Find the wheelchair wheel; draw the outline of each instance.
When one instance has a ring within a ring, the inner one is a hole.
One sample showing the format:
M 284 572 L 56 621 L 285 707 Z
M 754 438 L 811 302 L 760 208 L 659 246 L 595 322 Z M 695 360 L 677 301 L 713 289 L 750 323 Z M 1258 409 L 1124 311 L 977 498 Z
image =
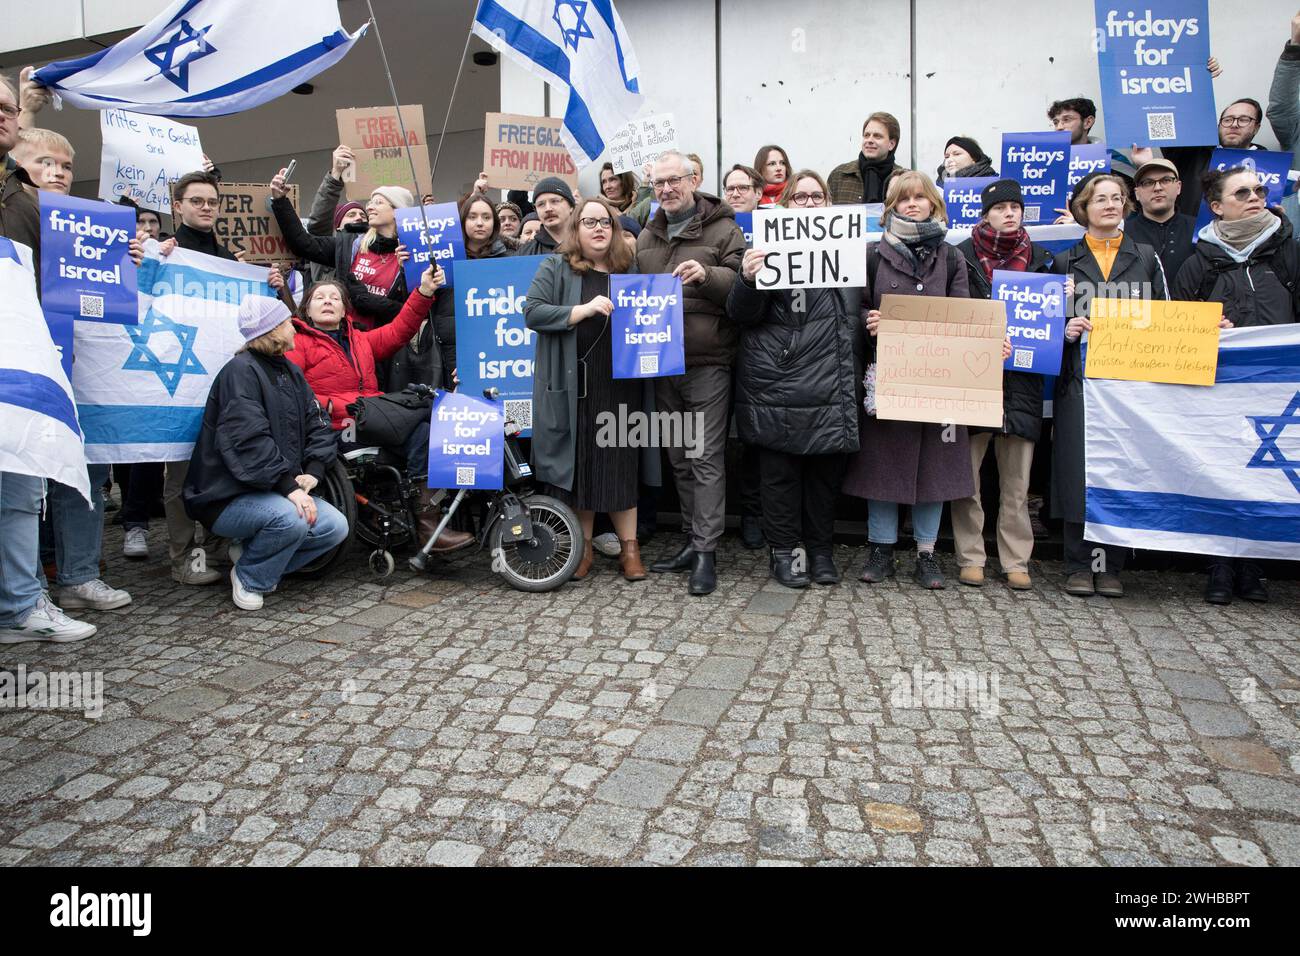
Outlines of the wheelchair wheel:
M 323 476 L 316 490 L 318 496 L 336 508 L 346 519 L 350 534 L 336 549 L 321 556 L 296 571 L 295 575 L 314 579 L 324 577 L 334 569 L 350 552 L 357 528 L 357 506 L 352 483 L 343 464 L 336 460 Z
M 533 530 L 533 540 L 506 544 L 501 541 L 504 523 L 498 520 L 492 529 L 490 539 L 493 569 L 501 574 L 513 588 L 528 592 L 544 592 L 554 590 L 569 580 L 580 562 L 583 549 L 584 537 L 577 515 L 564 503 L 546 495 L 530 495 L 523 499 L 528 508 Z

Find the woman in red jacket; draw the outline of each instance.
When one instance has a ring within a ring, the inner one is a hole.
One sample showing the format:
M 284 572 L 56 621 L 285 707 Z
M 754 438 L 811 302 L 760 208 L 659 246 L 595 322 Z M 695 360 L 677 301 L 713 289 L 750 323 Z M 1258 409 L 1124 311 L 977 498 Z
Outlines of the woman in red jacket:
M 446 282 L 442 267 L 427 267 L 416 290 L 411 293 L 393 322 L 365 332 L 353 324 L 350 301 L 345 286 L 337 280 L 323 280 L 306 291 L 294 322 L 295 344 L 285 357 L 299 366 L 321 406 L 328 410 L 334 431 L 341 431 L 349 419 L 348 406 L 360 397 L 384 394 L 378 388 L 375 365 L 389 358 L 412 339 L 429 312 L 436 291 Z M 432 533 L 440 519 L 431 505 L 432 491 L 417 479 L 427 474 L 429 428 L 427 420 L 414 427 L 401 448 L 390 449 L 405 456 L 409 475 L 421 486 L 420 532 L 425 538 Z M 472 535 L 447 529 L 439 538 L 434 551 L 454 550 L 473 541 Z

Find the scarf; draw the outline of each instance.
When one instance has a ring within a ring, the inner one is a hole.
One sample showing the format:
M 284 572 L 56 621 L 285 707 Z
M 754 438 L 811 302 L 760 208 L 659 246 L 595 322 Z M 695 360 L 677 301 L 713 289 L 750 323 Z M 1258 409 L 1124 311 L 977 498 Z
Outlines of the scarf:
M 895 165 L 895 154 L 892 150 L 886 156 L 876 160 L 869 160 L 860 152 L 857 159 L 858 167 L 863 183 L 863 203 L 884 202 L 885 187 Z
M 937 170 L 936 184 L 941 184 L 948 179 L 959 179 L 985 177 L 997 177 L 997 172 L 992 165 L 991 160 L 986 157 L 978 160 L 972 165 L 960 169 L 952 176 L 948 176 L 945 165 L 941 163 Z
M 1280 221 L 1273 213 L 1266 209 L 1253 216 L 1243 219 L 1232 221 L 1216 220 L 1213 225 L 1216 234 L 1223 243 L 1240 251 L 1257 240 L 1268 227 L 1276 226 Z
M 997 232 L 988 222 L 981 222 L 974 227 L 971 237 L 973 245 L 985 274 L 991 280 L 993 270 L 1025 271 L 1028 267 L 1032 256 L 1032 243 L 1023 225 L 1016 233 L 1007 235 Z
M 941 221 L 934 219 L 917 221 L 893 212 L 888 212 L 881 221 L 886 241 L 906 254 L 910 260 L 919 265 L 932 255 L 944 243 L 946 229 Z
M 759 205 L 764 208 L 776 206 L 787 184 L 785 181 L 780 183 L 768 184 L 764 185 Z

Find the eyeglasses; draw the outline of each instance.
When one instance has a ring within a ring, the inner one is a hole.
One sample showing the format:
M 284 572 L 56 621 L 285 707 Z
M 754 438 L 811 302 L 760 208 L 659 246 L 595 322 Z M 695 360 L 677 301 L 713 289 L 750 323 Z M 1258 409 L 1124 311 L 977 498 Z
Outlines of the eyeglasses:
M 0 104 L 0 114 L 1 114 L 10 119 L 16 119 L 22 111 L 20 107 L 8 105 L 9 104 Z
M 583 217 L 579 219 L 579 224 L 588 229 L 603 228 L 608 229 L 612 227 L 614 221 L 609 217 Z
M 1090 205 L 1094 206 L 1117 205 L 1123 206 L 1125 201 L 1122 196 L 1097 196 L 1091 200 Z
M 1152 188 L 1159 186 L 1167 188 L 1180 180 L 1176 176 L 1168 175 L 1158 178 L 1151 177 L 1144 180 L 1137 184 L 1139 188 Z
M 692 177 L 679 175 L 662 179 L 653 180 L 651 184 L 654 192 L 660 192 L 667 188 L 677 189 L 683 181 Z
M 820 191 L 808 193 L 797 192 L 792 195 L 791 200 L 796 206 L 805 206 L 811 204 L 818 205 L 825 201 L 826 195 Z
M 197 209 L 208 208 L 215 209 L 219 208 L 220 199 L 206 199 L 195 197 L 191 197 L 184 200 L 187 204 Z
M 1220 119 L 1220 126 L 1232 128 L 1241 127 L 1246 127 L 1253 125 L 1257 122 L 1256 118 L 1249 116 L 1226 116 Z
M 1231 195 L 1237 201 L 1243 203 L 1247 202 L 1253 196 L 1262 200 L 1266 199 L 1268 195 L 1268 189 L 1263 185 L 1258 185 L 1254 187 L 1243 187 L 1234 191 Z

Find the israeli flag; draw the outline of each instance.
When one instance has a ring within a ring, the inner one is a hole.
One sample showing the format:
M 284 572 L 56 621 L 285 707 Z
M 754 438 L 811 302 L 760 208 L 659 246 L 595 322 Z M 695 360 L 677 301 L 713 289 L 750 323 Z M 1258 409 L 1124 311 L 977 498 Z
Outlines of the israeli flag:
M 368 23 L 350 35 L 342 29 L 335 0 L 173 0 L 169 7 L 135 33 L 112 46 L 83 58 L 52 63 L 36 71 L 33 78 L 76 107 L 88 109 L 116 109 L 174 117 L 224 115 L 250 109 L 283 95 L 341 60 L 368 27 Z
M 238 324 L 239 307 L 245 295 L 275 296 L 267 282 L 267 269 L 177 248 L 165 259 L 159 257 L 157 243 L 150 239 L 138 273 L 139 325 L 128 326 L 82 321 L 75 322 L 73 383 L 85 436 L 87 461 L 121 463 L 189 460 L 213 379 L 243 343 Z
M 637 81 L 639 70 L 627 33 L 610 0 L 480 0 L 471 31 L 554 87 L 568 87 L 569 94 L 563 127 L 564 140 L 579 168 L 594 163 L 605 149 L 606 140 L 638 113 L 643 99 Z
M 1300 560 L 1300 324 L 1226 330 L 1222 331 L 1215 385 L 1206 387 L 1085 379 L 1086 449 L 1086 538 L 1094 542 L 1148 549 L 1220 556 Z
M 5 346 L 0 352 L 0 471 L 53 479 L 80 492 L 89 504 L 91 494 L 79 423 L 72 395 L 72 389 L 47 326 L 38 297 L 31 248 L 0 236 L 0 340 Z

